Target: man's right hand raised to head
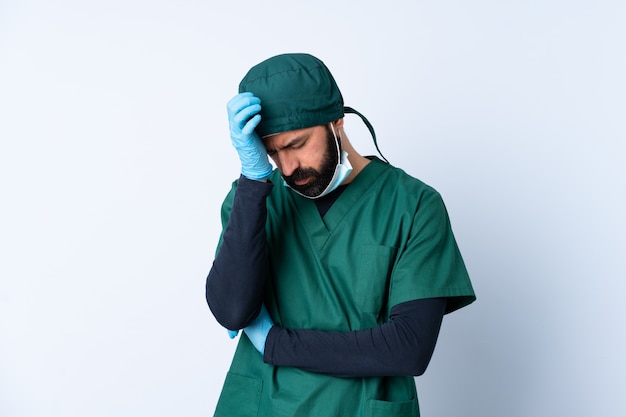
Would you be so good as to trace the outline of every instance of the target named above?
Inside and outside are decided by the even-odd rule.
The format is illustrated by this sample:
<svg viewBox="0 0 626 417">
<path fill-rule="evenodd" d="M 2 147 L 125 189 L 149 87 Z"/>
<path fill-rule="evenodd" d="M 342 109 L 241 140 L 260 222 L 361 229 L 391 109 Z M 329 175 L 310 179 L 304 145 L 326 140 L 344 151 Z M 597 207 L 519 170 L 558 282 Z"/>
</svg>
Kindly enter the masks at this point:
<svg viewBox="0 0 626 417">
<path fill-rule="evenodd" d="M 266 150 L 261 140 L 255 131 L 261 119 L 261 115 L 259 113 L 261 109 L 260 99 L 249 92 L 245 92 L 237 95 L 228 102 L 227 107 L 230 129 L 231 140 L 233 145 L 237 151 L 241 162 L 241 173 L 246 177 L 253 180 L 266 180 L 272 172 L 272 167 L 269 161 Z"/>
</svg>

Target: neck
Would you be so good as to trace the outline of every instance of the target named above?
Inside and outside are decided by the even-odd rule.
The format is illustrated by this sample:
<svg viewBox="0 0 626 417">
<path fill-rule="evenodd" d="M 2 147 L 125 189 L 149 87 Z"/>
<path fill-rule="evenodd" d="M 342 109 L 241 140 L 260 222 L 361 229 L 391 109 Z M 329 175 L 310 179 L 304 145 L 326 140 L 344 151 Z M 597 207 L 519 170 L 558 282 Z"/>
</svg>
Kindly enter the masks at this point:
<svg viewBox="0 0 626 417">
<path fill-rule="evenodd" d="M 348 159 L 353 168 L 350 174 L 342 184 L 347 184 L 354 180 L 359 173 L 364 169 L 366 165 L 372 162 L 358 153 L 351 144 L 343 128 L 341 128 L 342 148 L 348 155 Z"/>
</svg>

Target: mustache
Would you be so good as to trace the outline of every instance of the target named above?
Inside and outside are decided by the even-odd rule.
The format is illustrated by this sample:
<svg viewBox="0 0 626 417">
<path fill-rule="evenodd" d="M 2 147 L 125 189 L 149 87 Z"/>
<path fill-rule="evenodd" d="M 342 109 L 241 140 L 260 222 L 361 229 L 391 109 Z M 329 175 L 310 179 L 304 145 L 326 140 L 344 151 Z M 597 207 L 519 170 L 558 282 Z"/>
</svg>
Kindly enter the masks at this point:
<svg viewBox="0 0 626 417">
<path fill-rule="evenodd" d="M 297 181 L 305 179 L 311 176 L 319 176 L 319 173 L 315 169 L 311 168 L 298 168 L 289 176 L 283 176 L 284 180 L 288 183 L 293 183 Z"/>
</svg>

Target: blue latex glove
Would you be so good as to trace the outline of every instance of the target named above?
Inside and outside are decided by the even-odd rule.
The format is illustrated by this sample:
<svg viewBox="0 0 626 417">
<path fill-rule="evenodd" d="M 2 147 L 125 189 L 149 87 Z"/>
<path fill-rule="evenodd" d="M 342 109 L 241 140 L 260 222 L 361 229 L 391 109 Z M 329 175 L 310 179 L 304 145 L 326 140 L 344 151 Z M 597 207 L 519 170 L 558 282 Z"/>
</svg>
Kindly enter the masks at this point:
<svg viewBox="0 0 626 417">
<path fill-rule="evenodd" d="M 263 303 L 259 314 L 252 323 L 243 329 L 245 333 L 255 347 L 262 355 L 264 354 L 265 344 L 269 331 L 274 325 L 274 324 L 264 304 Z"/>
<path fill-rule="evenodd" d="M 241 162 L 242 168 L 241 172 L 246 177 L 253 180 L 263 180 L 267 179 L 272 171 L 272 167 L 267 156 L 267 152 L 255 130 L 261 119 L 259 112 L 261 111 L 260 99 L 249 92 L 245 92 L 235 96 L 228 102 L 227 107 L 230 129 L 231 140 L 233 145 L 237 151 Z"/>
</svg>

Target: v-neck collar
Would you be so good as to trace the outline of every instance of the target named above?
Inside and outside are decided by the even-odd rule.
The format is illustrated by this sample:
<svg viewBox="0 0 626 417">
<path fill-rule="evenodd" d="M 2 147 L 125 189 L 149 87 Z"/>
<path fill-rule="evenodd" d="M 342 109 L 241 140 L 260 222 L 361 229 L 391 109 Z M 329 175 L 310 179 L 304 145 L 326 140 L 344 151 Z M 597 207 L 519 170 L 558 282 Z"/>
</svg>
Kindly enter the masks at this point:
<svg viewBox="0 0 626 417">
<path fill-rule="evenodd" d="M 321 250 L 324 246 L 329 238 L 350 210 L 354 208 L 358 200 L 366 195 L 368 190 L 373 182 L 377 180 L 382 172 L 388 166 L 377 158 L 373 158 L 354 179 L 331 206 L 323 218 L 320 214 L 314 201 L 301 196 L 290 190 L 288 194 L 290 195 L 295 206 L 300 215 L 306 231 L 311 237 L 317 250 Z"/>
</svg>

